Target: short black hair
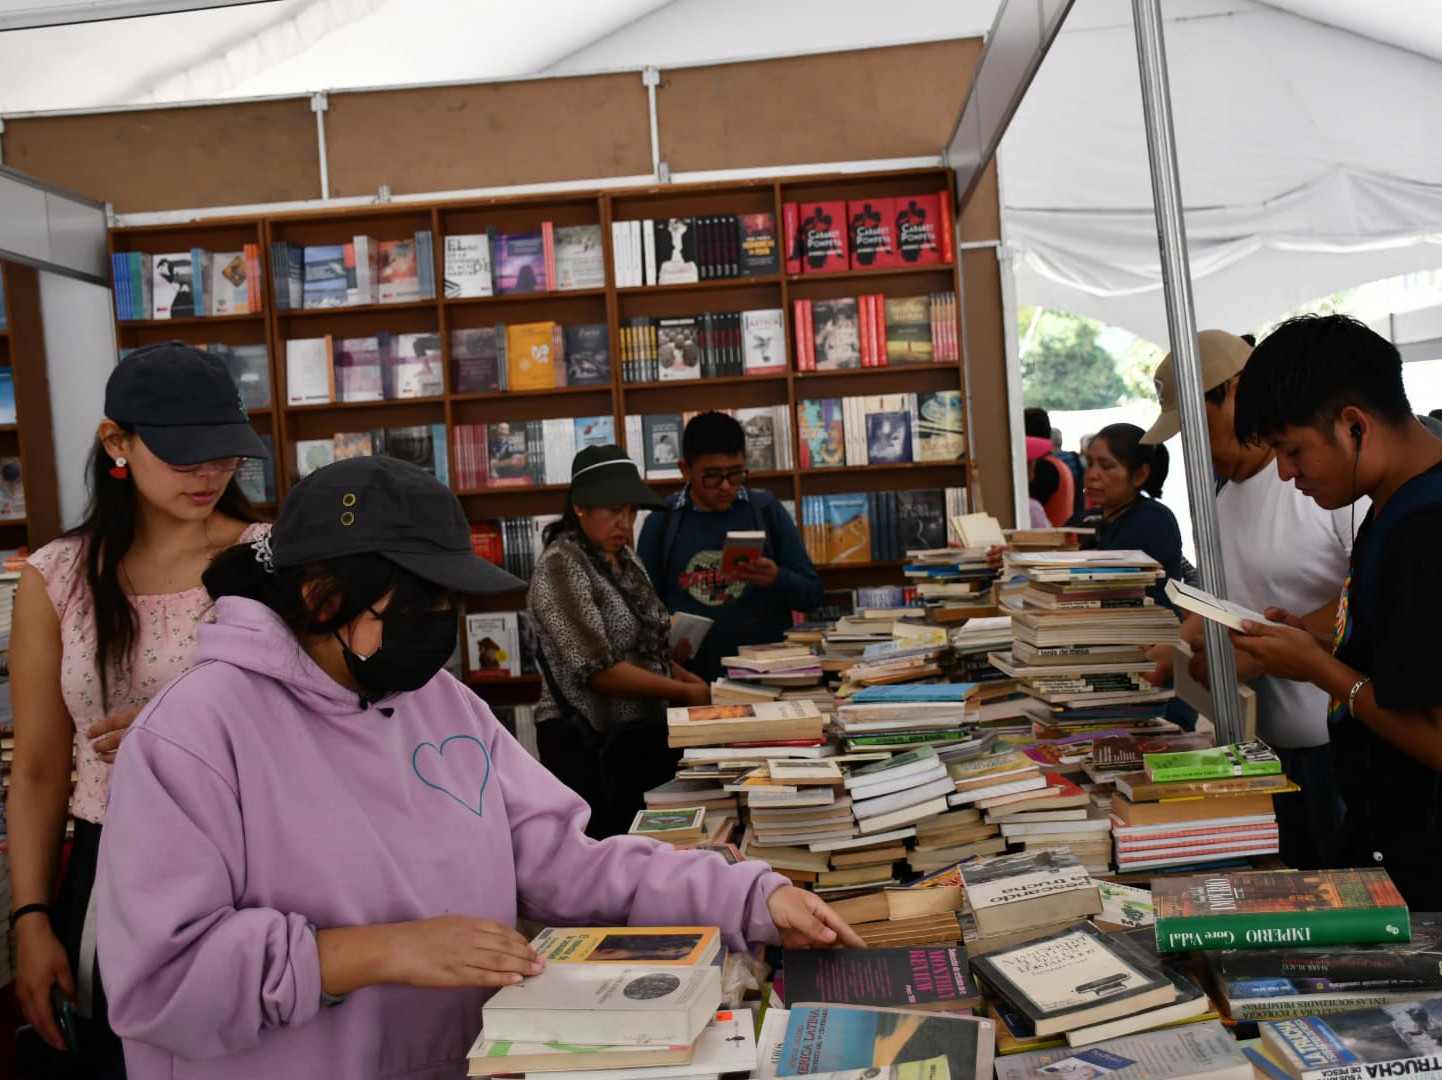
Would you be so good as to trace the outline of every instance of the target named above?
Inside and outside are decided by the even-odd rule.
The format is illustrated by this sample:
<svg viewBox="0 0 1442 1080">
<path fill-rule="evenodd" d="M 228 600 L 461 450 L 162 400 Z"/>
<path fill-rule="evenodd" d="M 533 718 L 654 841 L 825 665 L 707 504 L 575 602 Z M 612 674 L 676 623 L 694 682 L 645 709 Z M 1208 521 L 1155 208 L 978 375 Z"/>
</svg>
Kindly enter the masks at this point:
<svg viewBox="0 0 1442 1080">
<path fill-rule="evenodd" d="M 697 414 L 685 426 L 682 443 L 683 458 L 689 465 L 705 455 L 736 455 L 745 453 L 745 435 L 741 424 L 730 415 L 715 410 Z"/>
<path fill-rule="evenodd" d="M 1303 315 L 1284 321 L 1256 346 L 1239 378 L 1235 411 L 1236 435 L 1243 444 L 1259 443 L 1290 427 L 1321 427 L 1332 423 L 1348 405 L 1363 409 L 1391 427 L 1401 425 L 1413 417 L 1402 380 L 1401 357 L 1394 345 L 1359 321 L 1344 315 Z"/>
<path fill-rule="evenodd" d="M 1096 434 L 1094 441 L 1103 441 L 1113 455 L 1131 474 L 1146 465 L 1149 469 L 1148 478 L 1140 489 L 1154 498 L 1160 498 L 1169 470 L 1169 452 L 1164 445 L 1145 444 L 1141 441 L 1145 433 L 1140 427 L 1127 423 L 1115 423 L 1104 428 Z"/>
<path fill-rule="evenodd" d="M 1219 408 L 1224 404 L 1227 396 L 1228 387 L 1236 376 L 1228 379 L 1204 392 L 1205 401 Z"/>
<path fill-rule="evenodd" d="M 1037 437 L 1050 440 L 1052 435 L 1052 426 L 1047 409 L 1039 407 L 1029 407 L 1024 410 L 1024 422 L 1025 434 L 1029 437 Z"/>
<path fill-rule="evenodd" d="M 1247 333 L 1239 335 L 1240 338 L 1250 346 L 1255 347 L 1256 345 L 1256 339 L 1254 334 Z"/>
</svg>

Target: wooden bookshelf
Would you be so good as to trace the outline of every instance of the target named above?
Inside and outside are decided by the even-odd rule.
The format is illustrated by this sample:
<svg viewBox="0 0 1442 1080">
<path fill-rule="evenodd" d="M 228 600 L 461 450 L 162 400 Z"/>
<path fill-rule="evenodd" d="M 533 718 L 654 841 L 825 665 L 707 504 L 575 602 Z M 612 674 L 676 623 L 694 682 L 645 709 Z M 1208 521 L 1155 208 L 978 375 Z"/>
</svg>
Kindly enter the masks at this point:
<svg viewBox="0 0 1442 1080">
<path fill-rule="evenodd" d="M 966 389 L 962 362 L 798 373 L 791 301 L 879 293 L 887 297 L 961 291 L 957 264 L 795 275 L 782 273 L 668 285 L 616 288 L 610 225 L 615 220 L 770 212 L 780 238 L 785 202 L 951 193 L 951 173 L 940 167 L 771 179 L 313 211 L 111 231 L 111 250 L 157 253 L 190 249 L 237 250 L 246 242 L 261 245 L 263 315 L 120 323 L 122 348 L 175 337 L 195 344 L 264 342 L 269 346 L 273 409 L 253 416 L 258 431 L 274 438 L 277 489 L 281 498 L 295 481 L 295 442 L 340 432 L 423 424 L 444 424 L 455 486 L 454 428 L 467 424 L 610 415 L 624 445 L 626 416 L 782 405 L 789 411 L 793 468 L 758 473 L 752 482 L 800 505 L 803 495 L 946 487 L 971 488 L 968 462 L 802 471 L 796 403 L 812 398 Z M 437 297 L 431 300 L 308 310 L 276 310 L 269 261 L 271 243 L 344 244 L 357 234 L 380 240 L 406 239 L 422 228 L 431 231 Z M 623 383 L 620 329 L 632 317 L 676 317 L 759 308 L 780 309 L 786 326 L 788 366 L 786 372 L 671 382 Z M 369 336 L 382 332 L 439 334 L 446 375 L 446 393 L 436 398 L 286 406 L 285 341 L 296 338 Z M 446 235 L 537 230 L 544 220 L 556 225 L 599 225 L 607 280 L 604 288 L 445 300 L 441 294 Z M 533 391 L 457 393 L 450 335 L 460 329 L 531 321 L 607 325 L 612 363 L 611 383 Z M 560 512 L 564 486 L 455 489 L 472 520 Z M 821 567 L 829 587 L 838 581 L 872 584 L 902 584 L 900 563 Z M 675 490 L 680 481 L 654 480 L 660 491 Z"/>
<path fill-rule="evenodd" d="M 0 276 L 3 280 L 4 310 L 0 312 L 0 366 L 11 370 L 16 421 L 0 425 L 0 457 L 19 459 L 26 506 L 25 517 L 0 520 L 0 548 L 9 549 L 25 546 L 34 551 L 59 535 L 61 526 L 56 466 L 38 273 L 28 266 L 0 261 Z"/>
</svg>

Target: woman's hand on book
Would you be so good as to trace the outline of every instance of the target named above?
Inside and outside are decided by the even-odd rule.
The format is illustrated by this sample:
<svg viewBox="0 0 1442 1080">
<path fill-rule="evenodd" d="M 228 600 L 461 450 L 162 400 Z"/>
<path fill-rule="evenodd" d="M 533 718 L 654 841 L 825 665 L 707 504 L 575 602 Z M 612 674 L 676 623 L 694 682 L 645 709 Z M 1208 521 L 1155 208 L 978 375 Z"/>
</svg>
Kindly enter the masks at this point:
<svg viewBox="0 0 1442 1080">
<path fill-rule="evenodd" d="M 544 966 L 540 957 L 516 930 L 491 920 L 460 916 L 445 916 L 396 924 L 388 928 L 390 981 L 421 987 L 500 987 L 520 982 L 524 977 L 540 974 Z"/>
<path fill-rule="evenodd" d="M 814 893 L 789 885 L 775 890 L 768 899 L 768 909 L 774 924 L 780 933 L 783 946 L 793 948 L 828 947 L 839 944 L 850 948 L 864 948 L 865 944 L 841 917 Z"/>
</svg>

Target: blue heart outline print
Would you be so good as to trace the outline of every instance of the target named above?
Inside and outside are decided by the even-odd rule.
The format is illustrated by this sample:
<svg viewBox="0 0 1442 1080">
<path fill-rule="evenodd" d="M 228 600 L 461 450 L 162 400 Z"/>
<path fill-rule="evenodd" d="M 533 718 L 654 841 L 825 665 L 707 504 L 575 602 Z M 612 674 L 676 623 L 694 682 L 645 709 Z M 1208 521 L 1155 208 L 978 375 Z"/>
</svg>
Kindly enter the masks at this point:
<svg viewBox="0 0 1442 1080">
<path fill-rule="evenodd" d="M 416 746 L 412 755 L 412 768 L 418 778 L 423 784 L 440 792 L 460 805 L 477 817 L 483 817 L 483 798 L 491 776 L 492 764 L 488 750 L 481 740 L 469 734 L 458 734 L 443 739 L 439 745 L 428 741 L 423 741 Z M 447 787 L 428 778 L 421 770 L 419 759 L 422 749 L 431 748 L 443 761 L 447 745 L 459 741 L 473 742 L 481 751 L 485 760 L 485 773 L 481 780 L 477 795 L 477 803 L 473 806 L 458 796 Z"/>
</svg>

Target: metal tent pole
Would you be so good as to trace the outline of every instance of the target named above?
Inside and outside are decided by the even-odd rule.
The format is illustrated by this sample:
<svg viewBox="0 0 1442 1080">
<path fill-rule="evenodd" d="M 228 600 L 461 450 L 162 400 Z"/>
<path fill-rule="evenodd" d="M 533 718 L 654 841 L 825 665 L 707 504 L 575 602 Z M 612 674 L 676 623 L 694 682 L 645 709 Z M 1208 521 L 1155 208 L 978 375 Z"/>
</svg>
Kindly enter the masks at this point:
<svg viewBox="0 0 1442 1080">
<path fill-rule="evenodd" d="M 1213 495 L 1214 481 L 1201 381 L 1199 349 L 1179 179 L 1160 0 L 1132 0 L 1140 79 L 1171 349 L 1176 371 L 1185 469 L 1203 587 L 1225 598 L 1225 584 Z M 1239 742 L 1242 732 L 1234 652 L 1224 628 L 1208 619 L 1205 628 L 1212 695 L 1218 715 L 1213 717 L 1219 742 Z"/>
</svg>

